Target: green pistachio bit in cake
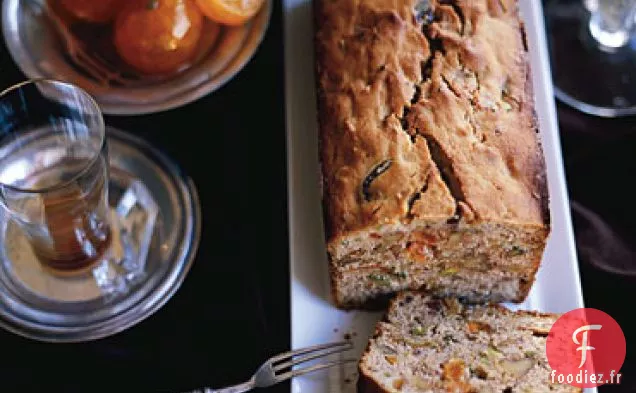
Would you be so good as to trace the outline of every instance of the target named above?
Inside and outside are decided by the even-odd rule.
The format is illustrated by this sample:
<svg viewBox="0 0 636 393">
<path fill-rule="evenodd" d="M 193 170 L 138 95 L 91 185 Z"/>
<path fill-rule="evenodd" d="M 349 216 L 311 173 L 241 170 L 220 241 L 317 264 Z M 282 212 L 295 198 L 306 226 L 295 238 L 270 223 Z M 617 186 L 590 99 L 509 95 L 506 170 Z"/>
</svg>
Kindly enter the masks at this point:
<svg viewBox="0 0 636 393">
<path fill-rule="evenodd" d="M 405 345 L 407 345 L 413 348 L 439 348 L 440 344 L 436 342 L 432 341 L 428 339 L 416 339 L 412 340 L 404 339 L 400 341 Z"/>
<path fill-rule="evenodd" d="M 504 101 L 502 101 L 502 106 L 505 111 L 509 112 L 513 110 L 513 107 L 508 102 Z"/>
<path fill-rule="evenodd" d="M 514 245 L 510 248 L 509 253 L 512 256 L 517 256 L 524 255 L 527 251 L 523 248 L 517 245 Z"/>
<path fill-rule="evenodd" d="M 417 325 L 411 329 L 411 334 L 418 336 L 422 336 L 426 334 L 426 331 L 424 327 L 420 325 Z"/>
<path fill-rule="evenodd" d="M 394 274 L 393 275 L 397 277 L 402 279 L 406 279 L 408 277 L 408 273 L 403 271 L 396 271 L 392 273 Z"/>
<path fill-rule="evenodd" d="M 495 359 L 501 356 L 502 354 L 497 348 L 492 345 L 490 345 L 486 350 L 485 354 L 488 359 Z"/>
<path fill-rule="evenodd" d="M 454 268 L 448 268 L 441 271 L 441 275 L 445 276 L 449 276 L 454 275 L 458 273 L 458 269 Z"/>
<path fill-rule="evenodd" d="M 381 285 L 386 285 L 386 286 L 390 285 L 390 280 L 388 276 L 382 274 L 372 273 L 373 274 L 369 274 L 368 278 L 377 283 Z"/>
</svg>

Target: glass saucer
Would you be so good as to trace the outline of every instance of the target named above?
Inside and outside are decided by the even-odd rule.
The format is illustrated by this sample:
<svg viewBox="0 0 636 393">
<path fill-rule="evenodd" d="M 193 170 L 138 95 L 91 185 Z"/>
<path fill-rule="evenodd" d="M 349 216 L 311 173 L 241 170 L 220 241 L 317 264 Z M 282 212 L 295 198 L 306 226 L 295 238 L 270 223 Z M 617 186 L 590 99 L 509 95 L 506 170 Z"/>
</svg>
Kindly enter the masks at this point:
<svg viewBox="0 0 636 393">
<path fill-rule="evenodd" d="M 0 326 L 19 335 L 42 341 L 55 342 L 80 342 L 106 337 L 128 328 L 144 319 L 156 311 L 176 292 L 189 270 L 198 246 L 201 227 L 200 208 L 197 193 L 192 181 L 181 173 L 178 167 L 165 156 L 141 139 L 113 128 L 107 128 L 110 164 L 109 198 L 113 220 L 113 245 L 104 257 L 83 272 L 69 276 L 63 276 L 47 270 L 40 264 L 21 230 L 0 210 Z"/>
</svg>

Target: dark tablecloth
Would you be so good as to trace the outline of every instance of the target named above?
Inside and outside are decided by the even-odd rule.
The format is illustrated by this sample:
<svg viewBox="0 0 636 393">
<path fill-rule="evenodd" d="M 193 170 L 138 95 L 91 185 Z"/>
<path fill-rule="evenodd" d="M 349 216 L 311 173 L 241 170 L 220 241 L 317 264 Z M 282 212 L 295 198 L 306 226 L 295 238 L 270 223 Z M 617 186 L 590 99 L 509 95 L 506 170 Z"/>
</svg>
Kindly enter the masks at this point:
<svg viewBox="0 0 636 393">
<path fill-rule="evenodd" d="M 602 119 L 585 115 L 559 104 L 558 113 L 566 175 L 570 197 L 584 297 L 586 307 L 596 308 L 604 311 L 616 319 L 625 333 L 627 345 L 627 355 L 621 385 L 600 388 L 600 392 L 636 392 L 636 320 L 632 303 L 636 286 L 636 211 L 631 206 L 633 201 L 631 192 L 636 173 L 636 118 Z"/>
<path fill-rule="evenodd" d="M 205 385 L 220 386 L 245 379 L 265 357 L 289 347 L 289 288 L 286 205 L 283 48 L 280 5 L 277 1 L 274 16 L 266 38 L 255 57 L 239 75 L 216 93 L 186 107 L 159 114 L 136 117 L 106 117 L 108 123 L 148 139 L 175 159 L 194 180 L 199 190 L 204 220 L 201 245 L 193 268 L 179 292 L 158 313 L 130 330 L 109 338 L 85 344 L 59 345 L 36 343 L 0 330 L 0 392 L 7 392 L 178 392 Z M 634 279 L 629 276 L 636 271 L 636 225 L 636 211 L 631 206 L 631 186 L 636 168 L 636 119 L 608 120 L 593 118 L 560 106 L 559 118 L 586 305 L 603 310 L 618 320 L 627 335 L 628 352 L 622 384 L 601 391 L 625 392 L 636 391 L 636 319 L 632 317 Z M 4 46 L 0 44 L 0 89 L 24 78 L 10 58 Z M 289 392 L 288 384 L 268 391 Z"/>
<path fill-rule="evenodd" d="M 202 207 L 203 227 L 200 247 L 192 269 L 180 290 L 159 312 L 133 328 L 113 337 L 89 343 L 68 345 L 43 344 L 21 338 L 0 329 L 0 392 L 86 393 L 91 392 L 158 392 L 175 393 L 203 386 L 218 387 L 246 380 L 264 359 L 289 347 L 289 289 L 286 201 L 286 161 L 284 115 L 284 87 L 281 9 L 277 0 L 267 36 L 255 56 L 237 77 L 213 94 L 188 106 L 160 114 L 136 117 L 105 117 L 108 124 L 144 137 L 172 157 L 193 179 L 198 189 Z M 0 90 L 24 79 L 2 43 L 0 47 Z M 289 387 L 284 385 L 268 391 L 289 392 Z"/>
</svg>

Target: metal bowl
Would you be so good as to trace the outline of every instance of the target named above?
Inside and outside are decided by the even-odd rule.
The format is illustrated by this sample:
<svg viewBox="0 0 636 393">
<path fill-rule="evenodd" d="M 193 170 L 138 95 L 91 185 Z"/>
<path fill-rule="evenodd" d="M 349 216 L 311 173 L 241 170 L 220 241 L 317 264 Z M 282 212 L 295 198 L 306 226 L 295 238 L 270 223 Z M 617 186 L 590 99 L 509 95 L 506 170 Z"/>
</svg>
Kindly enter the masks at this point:
<svg viewBox="0 0 636 393">
<path fill-rule="evenodd" d="M 78 85 L 90 93 L 96 100 L 104 113 L 112 115 L 139 115 L 169 110 L 192 102 L 218 89 L 236 75 L 249 61 L 262 41 L 268 26 L 272 11 L 273 0 L 267 0 L 263 7 L 255 17 L 245 25 L 237 27 L 223 27 L 219 38 L 212 48 L 203 48 L 196 62 L 190 67 L 171 78 L 140 86 L 127 87 L 103 86 L 79 72 L 68 62 L 55 32 L 35 0 L 3 0 L 2 5 L 2 31 L 6 44 L 13 59 L 28 78 L 48 78 L 62 80 Z"/>
</svg>

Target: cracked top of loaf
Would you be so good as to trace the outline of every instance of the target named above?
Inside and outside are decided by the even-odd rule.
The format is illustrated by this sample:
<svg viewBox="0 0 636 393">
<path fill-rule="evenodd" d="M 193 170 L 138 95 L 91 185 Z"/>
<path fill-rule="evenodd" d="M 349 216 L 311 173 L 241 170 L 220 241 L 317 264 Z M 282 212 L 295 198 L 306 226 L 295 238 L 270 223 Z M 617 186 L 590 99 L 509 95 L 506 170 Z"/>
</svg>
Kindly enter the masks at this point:
<svg viewBox="0 0 636 393">
<path fill-rule="evenodd" d="M 548 226 L 549 218 L 544 160 L 537 132 L 526 42 L 515 0 L 317 0 L 315 12 L 318 96 L 323 194 L 328 241 L 385 224 L 404 224 L 416 220 L 435 223 L 459 220 L 468 223 L 487 222 L 536 226 Z"/>
</svg>

